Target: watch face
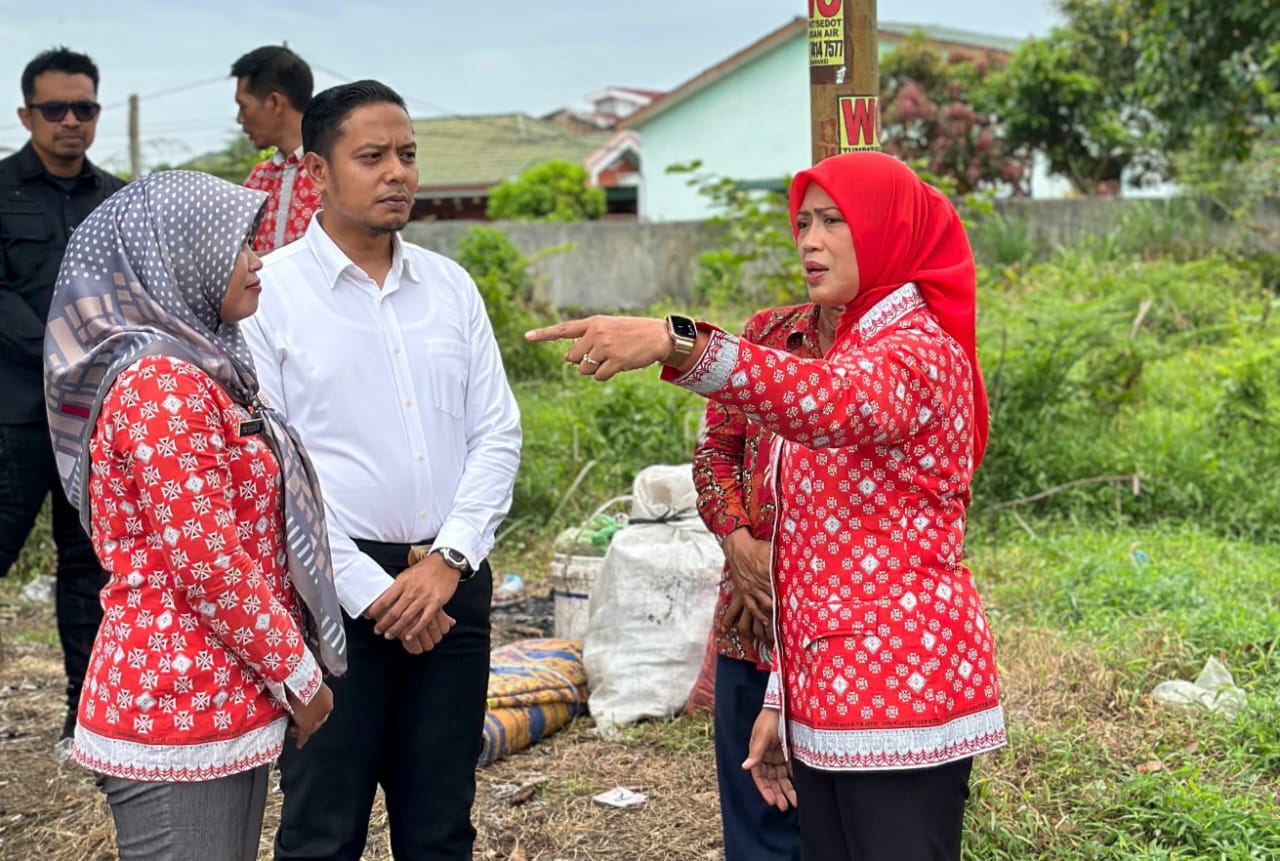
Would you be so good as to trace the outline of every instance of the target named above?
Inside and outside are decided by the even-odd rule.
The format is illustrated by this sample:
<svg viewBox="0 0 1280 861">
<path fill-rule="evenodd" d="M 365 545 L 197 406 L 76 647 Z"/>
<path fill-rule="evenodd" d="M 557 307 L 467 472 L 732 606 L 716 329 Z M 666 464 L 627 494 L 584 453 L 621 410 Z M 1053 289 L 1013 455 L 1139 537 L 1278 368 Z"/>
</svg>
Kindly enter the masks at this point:
<svg viewBox="0 0 1280 861">
<path fill-rule="evenodd" d="M 688 317 L 673 315 L 668 318 L 673 333 L 676 337 L 680 338 L 697 339 L 697 329 L 694 321 Z"/>
</svg>

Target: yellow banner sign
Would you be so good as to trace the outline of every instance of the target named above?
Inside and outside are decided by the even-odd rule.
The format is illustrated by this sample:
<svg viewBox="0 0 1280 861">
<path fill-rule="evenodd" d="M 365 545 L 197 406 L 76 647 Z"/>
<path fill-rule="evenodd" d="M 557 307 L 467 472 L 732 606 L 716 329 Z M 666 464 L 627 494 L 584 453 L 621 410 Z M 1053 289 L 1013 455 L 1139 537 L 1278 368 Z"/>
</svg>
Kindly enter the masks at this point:
<svg viewBox="0 0 1280 861">
<path fill-rule="evenodd" d="M 841 66 L 845 64 L 844 47 L 844 19 L 843 0 L 809 0 L 809 26 L 810 66 Z"/>
<path fill-rule="evenodd" d="M 840 142 L 840 153 L 862 150 L 875 150 L 880 148 L 879 135 L 880 127 L 879 123 L 878 98 L 874 96 L 847 96 L 838 98 L 838 107 Z"/>
</svg>

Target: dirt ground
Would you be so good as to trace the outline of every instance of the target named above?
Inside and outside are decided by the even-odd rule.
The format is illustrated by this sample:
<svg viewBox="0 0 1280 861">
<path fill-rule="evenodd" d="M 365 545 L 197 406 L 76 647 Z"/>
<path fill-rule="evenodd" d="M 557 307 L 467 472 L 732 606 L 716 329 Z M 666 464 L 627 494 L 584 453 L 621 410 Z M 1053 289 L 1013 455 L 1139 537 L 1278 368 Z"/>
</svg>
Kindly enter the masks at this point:
<svg viewBox="0 0 1280 861">
<path fill-rule="evenodd" d="M 532 748 L 479 770 L 474 818 L 478 833 L 475 858 L 508 861 L 619 861 L 634 859 L 710 860 L 722 858 L 709 718 L 699 716 L 645 725 L 625 732 L 621 740 L 607 742 L 597 737 L 587 717 Z M 107 807 L 88 772 L 71 763 L 58 764 L 51 754 L 63 716 L 63 676 L 50 605 L 26 605 L 7 588 L 0 596 L 0 859 L 7 861 L 107 861 L 115 858 L 114 835 Z M 494 645 L 541 634 L 548 628 L 547 602 L 527 601 L 494 617 Z M 628 809 L 607 808 L 594 803 L 591 796 L 621 786 L 648 795 L 645 805 Z M 391 859 L 380 799 L 371 825 L 366 861 Z M 281 798 L 275 791 L 270 794 L 259 859 L 268 859 Z"/>
</svg>

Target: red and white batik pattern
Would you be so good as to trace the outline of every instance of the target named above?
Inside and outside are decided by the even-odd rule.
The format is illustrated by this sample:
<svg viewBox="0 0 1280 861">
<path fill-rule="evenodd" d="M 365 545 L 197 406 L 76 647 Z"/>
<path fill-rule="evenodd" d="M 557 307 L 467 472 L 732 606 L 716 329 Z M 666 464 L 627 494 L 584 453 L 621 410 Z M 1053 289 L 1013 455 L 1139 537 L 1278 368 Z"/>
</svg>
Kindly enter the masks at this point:
<svg viewBox="0 0 1280 861">
<path fill-rule="evenodd" d="M 249 414 L 196 366 L 168 357 L 148 357 L 121 373 L 104 401 L 90 445 L 92 471 L 89 488 L 94 548 L 111 577 L 101 596 L 105 616 L 91 655 L 73 748 L 73 759 L 96 772 L 139 781 L 201 781 L 239 772 L 273 760 L 281 749 L 287 721 L 286 686 L 305 703 L 321 685 L 321 671 L 303 641 L 286 570 L 280 478 L 275 458 L 259 436 L 239 436 L 238 427 Z"/>
<path fill-rule="evenodd" d="M 776 518 L 770 452 L 773 435 L 758 424 L 749 422 L 740 410 L 710 400 L 705 411 L 705 430 L 693 456 L 693 481 L 698 491 L 697 508 L 708 529 L 722 541 L 737 528 L 747 528 L 756 540 L 771 541 Z M 810 304 L 769 309 L 754 314 L 744 326 L 741 336 L 751 342 L 812 358 L 821 355 L 818 340 L 818 308 Z M 725 564 L 719 584 L 719 595 L 713 617 L 714 648 L 719 655 L 769 666 L 763 645 L 741 636 L 729 612 L 735 592 Z"/>
<path fill-rule="evenodd" d="M 247 188 L 268 192 L 269 196 L 252 245 L 258 254 L 265 254 L 294 241 L 305 233 L 313 214 L 321 208 L 321 199 L 297 153 L 286 156 L 279 152 L 255 166 L 243 185 Z"/>
<path fill-rule="evenodd" d="M 742 410 L 783 437 L 777 469 L 779 517 L 772 544 L 780 686 L 775 682 L 769 698 L 782 709 L 789 750 L 803 763 L 826 770 L 913 768 L 940 764 L 997 748 L 1006 743 L 991 632 L 969 571 L 963 564 L 965 523 L 972 472 L 972 376 L 966 355 L 939 325 L 912 284 L 885 298 L 839 338 L 825 361 L 800 359 L 714 330 L 701 360 L 677 383 Z"/>
</svg>

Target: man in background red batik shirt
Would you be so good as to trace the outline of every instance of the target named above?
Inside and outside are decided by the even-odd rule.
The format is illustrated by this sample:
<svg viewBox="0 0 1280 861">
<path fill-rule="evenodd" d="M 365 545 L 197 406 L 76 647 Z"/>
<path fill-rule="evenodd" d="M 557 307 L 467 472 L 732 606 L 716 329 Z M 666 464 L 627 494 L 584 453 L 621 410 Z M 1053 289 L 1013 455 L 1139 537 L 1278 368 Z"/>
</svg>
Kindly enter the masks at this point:
<svg viewBox="0 0 1280 861">
<path fill-rule="evenodd" d="M 302 115 L 312 95 L 313 77 L 309 65 L 285 46 L 265 46 L 245 54 L 231 66 L 231 75 L 237 79 L 235 102 L 239 105 L 236 120 L 256 148 L 277 148 L 272 156 L 255 167 L 244 184 L 248 188 L 266 191 L 269 196 L 253 245 L 258 254 L 265 254 L 293 241 L 304 234 L 314 212 L 320 208 L 320 200 L 302 163 Z"/>
<path fill-rule="evenodd" d="M 772 433 L 746 419 L 739 410 L 711 401 L 707 406 L 704 433 L 694 454 L 694 476 L 701 518 L 722 543 L 726 560 L 713 624 L 716 655 L 714 708 L 716 761 L 726 861 L 800 861 L 800 841 L 795 809 L 781 813 L 762 800 L 749 773 L 742 770 L 753 725 L 764 698 L 769 675 L 769 658 L 761 652 L 772 645 L 772 588 L 769 569 L 770 547 L 776 513 L 770 464 Z M 823 309 L 810 304 L 764 310 L 754 315 L 743 328 L 744 339 L 806 358 L 820 358 L 832 343 L 839 308 Z"/>
</svg>

